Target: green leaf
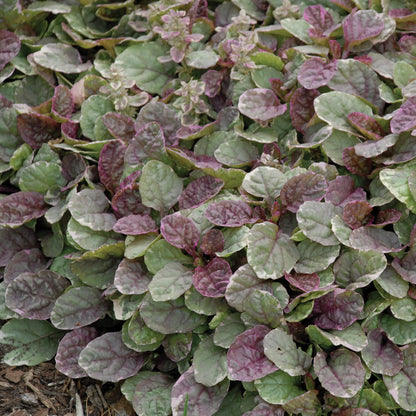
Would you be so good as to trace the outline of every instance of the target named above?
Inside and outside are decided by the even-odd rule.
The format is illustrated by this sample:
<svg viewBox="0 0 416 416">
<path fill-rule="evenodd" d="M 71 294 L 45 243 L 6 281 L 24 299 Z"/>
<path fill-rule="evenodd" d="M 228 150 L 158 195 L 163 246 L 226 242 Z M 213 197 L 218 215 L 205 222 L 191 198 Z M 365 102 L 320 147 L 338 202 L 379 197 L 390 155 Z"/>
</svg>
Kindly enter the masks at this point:
<svg viewBox="0 0 416 416">
<path fill-rule="evenodd" d="M 345 166 L 342 158 L 343 156 L 343 152 L 345 148 L 352 147 L 361 142 L 357 137 L 344 131 L 334 130 L 330 136 L 323 142 L 322 147 L 324 151 L 332 161 L 341 166 Z"/>
<path fill-rule="evenodd" d="M 197 291 L 195 287 L 192 286 L 185 294 L 185 304 L 188 309 L 196 313 L 203 315 L 214 315 L 226 311 L 228 307 L 226 302 L 225 302 L 224 298 L 213 298 L 204 296 Z"/>
<path fill-rule="evenodd" d="M 52 163 L 44 161 L 41 161 L 34 163 L 20 171 L 19 186 L 22 191 L 34 191 L 45 194 L 52 188 L 59 188 L 65 185 L 66 181 L 62 174 L 61 166 L 56 163 Z"/>
<path fill-rule="evenodd" d="M 405 61 L 399 61 L 394 64 L 393 75 L 393 80 L 398 87 L 402 88 L 409 84 L 411 80 L 416 79 L 416 71 L 413 66 Z"/>
<path fill-rule="evenodd" d="M 143 256 L 152 245 L 160 239 L 159 235 L 155 233 L 149 233 L 145 234 L 136 236 L 128 236 L 126 239 L 126 246 L 124 255 L 128 259 L 134 259 Z"/>
<path fill-rule="evenodd" d="M 314 102 L 314 105 L 317 116 L 322 120 L 326 122 L 335 129 L 355 134 L 357 132 L 351 127 L 347 117 L 350 113 L 355 112 L 363 113 L 369 116 L 373 116 L 372 108 L 361 99 L 359 97 L 344 92 L 332 91 L 331 92 L 325 93 L 316 98 Z"/>
<path fill-rule="evenodd" d="M 186 63 L 191 67 L 199 69 L 207 69 L 216 65 L 220 57 L 215 51 L 210 48 L 206 48 L 198 51 L 194 51 L 187 53 L 186 58 Z"/>
<path fill-rule="evenodd" d="M 386 314 L 382 314 L 379 323 L 380 328 L 384 330 L 391 341 L 398 345 L 406 345 L 412 343 L 416 341 L 416 320 L 410 321 L 401 320 L 394 317 Z"/>
<path fill-rule="evenodd" d="M 338 240 L 333 233 L 332 228 L 331 219 L 337 215 L 342 215 L 342 209 L 333 205 L 330 203 L 325 203 L 313 201 L 305 201 L 300 207 L 296 215 L 301 231 L 311 240 L 325 246 L 329 246 L 338 245 Z"/>
<path fill-rule="evenodd" d="M 148 287 L 150 293 L 154 301 L 160 302 L 163 301 L 176 299 L 192 286 L 193 278 L 193 272 L 189 269 L 180 263 L 172 262 L 167 264 L 154 275 Z"/>
<path fill-rule="evenodd" d="M 395 318 L 406 321 L 412 321 L 416 320 L 416 300 L 411 298 L 407 297 L 402 299 L 393 300 L 390 307 L 392 313 Z"/>
<path fill-rule="evenodd" d="M 130 320 L 123 325 L 127 325 L 128 336 L 132 339 L 135 344 L 134 350 L 141 352 L 148 351 L 152 351 L 158 348 L 165 337 L 165 335 L 159 332 L 153 330 L 145 325 L 145 323 L 140 315 L 138 310 L 130 319 Z M 136 348 L 137 346 L 141 348 Z"/>
<path fill-rule="evenodd" d="M 227 358 L 227 350 L 224 349 L 214 344 L 212 335 L 202 339 L 195 351 L 193 360 L 194 372 L 195 370 L 194 376 L 196 381 L 208 387 L 214 386 L 223 380 L 228 375 Z"/>
<path fill-rule="evenodd" d="M 0 343 L 11 345 L 14 349 L 3 356 L 3 361 L 10 366 L 16 366 L 25 365 L 34 366 L 53 358 L 56 353 L 59 341 L 63 334 L 63 332 L 56 329 L 48 321 L 43 321 L 24 319 L 12 319 L 3 325 L 0 331 Z"/>
<path fill-rule="evenodd" d="M 312 363 L 312 358 L 307 354 L 297 347 L 291 335 L 290 335 L 284 330 L 280 328 L 276 328 L 268 333 L 265 337 L 263 342 L 265 355 L 280 369 L 292 376 L 299 376 L 305 374 L 311 365 Z"/>
<path fill-rule="evenodd" d="M 232 343 L 237 336 L 246 330 L 246 328 L 241 319 L 239 313 L 233 313 L 226 318 L 215 330 L 213 338 L 214 344 L 224 348 L 229 348 Z"/>
<path fill-rule="evenodd" d="M 215 150 L 214 155 L 217 161 L 225 165 L 233 167 L 242 167 L 250 164 L 259 157 L 259 153 L 257 147 L 242 139 L 235 139 L 222 144 Z"/>
<path fill-rule="evenodd" d="M 308 32 L 311 26 L 306 20 L 291 18 L 281 19 L 280 23 L 284 29 L 295 37 L 307 44 L 312 44 L 313 42 L 309 36 Z"/>
<path fill-rule="evenodd" d="M 410 412 L 416 411 L 416 345 L 410 344 L 403 351 L 404 358 L 403 367 L 396 376 L 383 376 L 383 380 L 389 392 L 400 407 Z"/>
<path fill-rule="evenodd" d="M 279 279 L 285 272 L 289 273 L 296 263 L 299 258 L 299 253 L 293 241 L 285 234 L 279 232 L 277 225 L 269 222 L 255 224 L 252 228 L 248 237 L 247 258 L 249 264 L 254 270 L 259 278 L 264 279 Z"/>
<path fill-rule="evenodd" d="M 300 386 L 300 377 L 294 377 L 289 375 L 283 371 L 279 370 L 262 378 L 255 381 L 254 384 L 262 399 L 271 404 L 284 404 L 296 397 L 304 393 L 304 391 Z"/>
<path fill-rule="evenodd" d="M 127 79 L 135 81 L 136 85 L 148 93 L 161 95 L 162 89 L 171 78 L 174 73 L 176 68 L 176 64 L 172 62 L 166 63 L 159 62 L 158 58 L 169 54 L 169 49 L 157 42 L 151 41 L 133 45 L 128 47 L 120 54 L 115 59 L 114 65 L 123 71 Z"/>
<path fill-rule="evenodd" d="M 305 239 L 299 243 L 297 247 L 300 253 L 300 257 L 294 268 L 297 273 L 306 273 L 308 274 L 318 272 L 326 269 L 335 261 L 339 254 L 340 249 L 340 245 L 325 246 L 311 240 Z"/>
<path fill-rule="evenodd" d="M 247 246 L 247 238 L 249 234 L 249 228 L 245 226 L 240 227 L 235 228 L 231 227 L 227 228 L 223 232 L 223 236 L 225 241 L 224 250 L 216 253 L 217 256 L 222 257 L 227 257 L 236 252 L 237 252 Z"/>
<path fill-rule="evenodd" d="M 394 268 L 389 265 L 377 279 L 375 283 L 380 285 L 382 289 L 392 296 L 398 298 L 402 298 L 406 297 L 409 289 L 409 282 L 404 281 Z"/>
<path fill-rule="evenodd" d="M 274 296 L 268 292 L 261 290 L 253 290 L 246 298 L 243 308 L 243 312 L 247 313 L 252 318 L 258 322 L 268 325 L 274 328 L 280 325 L 283 320 L 283 316 L 281 306 L 279 300 Z"/>
<path fill-rule="evenodd" d="M 380 172 L 380 179 L 383 184 L 396 198 L 407 206 L 412 212 L 416 213 L 416 200 L 412 193 L 410 189 L 408 180 L 412 172 L 415 168 L 414 163 L 401 166 L 395 169 L 385 169 Z"/>
<path fill-rule="evenodd" d="M 171 167 L 159 161 L 152 160 L 144 165 L 139 184 L 142 201 L 144 205 L 155 209 L 159 211 L 164 212 L 169 209 L 178 202 L 180 196 L 183 188 L 182 180 L 178 177 Z"/>
<path fill-rule="evenodd" d="M 353 324 L 346 328 L 342 330 L 337 330 L 321 331 L 332 343 L 335 346 L 341 345 L 353 351 L 359 352 L 367 345 L 368 341 L 365 333 L 358 322 L 354 322 Z"/>
<path fill-rule="evenodd" d="M 272 53 L 268 52 L 257 52 L 254 54 L 250 55 L 250 57 L 255 64 L 256 62 L 256 65 L 262 65 L 274 68 L 279 71 L 283 70 L 284 64 L 280 57 L 279 57 Z"/>
</svg>

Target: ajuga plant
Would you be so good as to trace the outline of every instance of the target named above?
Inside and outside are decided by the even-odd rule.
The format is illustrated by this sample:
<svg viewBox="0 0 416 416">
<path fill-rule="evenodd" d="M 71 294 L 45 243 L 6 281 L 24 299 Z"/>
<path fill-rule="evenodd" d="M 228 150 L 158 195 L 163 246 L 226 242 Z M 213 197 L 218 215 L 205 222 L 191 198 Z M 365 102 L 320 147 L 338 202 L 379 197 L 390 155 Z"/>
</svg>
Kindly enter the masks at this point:
<svg viewBox="0 0 416 416">
<path fill-rule="evenodd" d="M 341 416 L 408 415 L 416 413 L 416 2 L 400 0 L 275 0 L 43 1 L 3 0 L 0 12 L 0 319 L 7 322 L 0 329 L 0 342 L 12 346 L 3 361 L 10 365 L 34 365 L 52 359 L 59 371 L 74 379 L 88 376 L 105 382 L 118 383 L 139 416 L 226 416 L 336 415 Z"/>
</svg>

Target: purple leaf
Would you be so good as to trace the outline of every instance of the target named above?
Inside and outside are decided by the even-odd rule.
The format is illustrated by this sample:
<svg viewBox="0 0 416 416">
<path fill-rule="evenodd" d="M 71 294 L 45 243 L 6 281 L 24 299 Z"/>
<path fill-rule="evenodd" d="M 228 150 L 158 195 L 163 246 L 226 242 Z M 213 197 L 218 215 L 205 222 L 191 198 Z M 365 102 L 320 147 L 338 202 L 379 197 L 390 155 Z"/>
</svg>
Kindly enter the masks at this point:
<svg viewBox="0 0 416 416">
<path fill-rule="evenodd" d="M 329 202 L 335 205 L 343 207 L 350 202 L 355 201 L 366 201 L 366 195 L 365 191 L 361 188 L 355 188 L 354 180 L 349 176 L 339 176 L 333 180 L 329 182 L 327 190 L 324 197 L 326 202 Z"/>
<path fill-rule="evenodd" d="M 349 240 L 352 247 L 358 250 L 366 251 L 371 250 L 377 251 L 381 253 L 388 253 L 401 251 L 403 247 L 400 242 L 396 233 L 382 229 L 370 226 L 354 229 L 350 235 Z"/>
<path fill-rule="evenodd" d="M 410 31 L 414 32 L 416 28 L 415 19 L 416 21 L 416 13 L 410 9 L 404 8 L 398 9 L 393 9 L 389 11 L 389 16 L 395 19 L 396 23 L 396 27 L 402 31 Z"/>
<path fill-rule="evenodd" d="M 82 156 L 76 153 L 67 153 L 62 159 L 62 174 L 68 183 L 64 188 L 61 188 L 61 192 L 70 189 L 82 181 L 87 171 L 87 165 L 85 161 Z"/>
<path fill-rule="evenodd" d="M 403 353 L 398 346 L 396 346 L 393 342 L 389 340 L 385 332 L 381 328 L 377 328 L 368 333 L 368 344 L 361 352 L 361 356 L 366 364 L 372 372 L 393 376 L 397 374 L 401 369 L 403 365 Z"/>
<path fill-rule="evenodd" d="M 113 140 L 104 145 L 101 151 L 98 166 L 100 180 L 111 193 L 114 193 L 119 185 L 123 173 L 124 163 L 124 156 L 126 152 L 126 147 L 120 140 Z"/>
<path fill-rule="evenodd" d="M 405 101 L 397 111 L 393 113 L 393 116 L 390 123 L 390 126 L 392 133 L 400 133 L 412 129 L 416 127 L 416 96 L 412 96 Z"/>
<path fill-rule="evenodd" d="M 381 211 L 379 211 L 376 218 L 374 222 L 374 225 L 380 226 L 382 225 L 393 224 L 399 221 L 402 215 L 403 214 L 399 211 L 391 208 Z"/>
<path fill-rule="evenodd" d="M 96 329 L 91 327 L 87 327 L 74 330 L 66 334 L 59 343 L 55 360 L 56 369 L 70 378 L 79 378 L 86 377 L 87 373 L 79 366 L 78 361 L 80 352 L 87 346 L 89 342 L 96 338 L 98 334 Z"/>
<path fill-rule="evenodd" d="M 209 70 L 201 76 L 201 80 L 205 82 L 205 94 L 209 97 L 213 97 L 217 95 L 220 91 L 221 89 L 221 83 L 223 80 L 224 76 L 224 72 L 213 70 Z"/>
<path fill-rule="evenodd" d="M 48 264 L 47 260 L 39 248 L 33 248 L 20 251 L 15 254 L 8 263 L 4 271 L 4 281 L 8 283 L 12 282 L 12 281 L 22 273 L 29 272 L 36 273 L 47 268 Z"/>
<path fill-rule="evenodd" d="M 393 260 L 392 265 L 397 272 L 404 280 L 416 285 L 416 253 L 414 250 L 406 254 L 400 261 L 398 257 Z"/>
<path fill-rule="evenodd" d="M 59 121 L 66 121 L 70 117 L 73 112 L 74 108 L 74 104 L 71 91 L 67 86 L 59 85 L 55 88 L 54 95 L 52 98 L 52 111 L 55 116 L 57 116 Z"/>
<path fill-rule="evenodd" d="M 0 30 L 0 71 L 18 54 L 20 50 L 21 44 L 19 37 L 15 33 L 4 30 Z"/>
<path fill-rule="evenodd" d="M 416 47 L 416 37 L 414 36 L 409 35 L 405 35 L 400 38 L 399 43 L 400 49 L 404 52 L 408 53 L 412 55 L 415 55 Z"/>
<path fill-rule="evenodd" d="M 218 123 L 217 119 L 216 121 L 203 125 L 186 125 L 179 128 L 176 135 L 177 139 L 190 140 L 200 138 L 213 132 L 215 128 Z"/>
<path fill-rule="evenodd" d="M 354 127 L 362 134 L 366 137 L 372 140 L 377 140 L 381 139 L 384 134 L 383 128 L 381 126 L 375 119 L 363 113 L 353 112 L 348 115 L 348 120 L 353 127 Z"/>
<path fill-rule="evenodd" d="M 179 202 L 179 207 L 182 211 L 182 209 L 194 208 L 199 206 L 210 199 L 217 195 L 224 185 L 224 181 L 220 179 L 209 175 L 198 178 L 190 183 L 183 191 L 180 197 Z"/>
<path fill-rule="evenodd" d="M 369 410 L 364 408 L 343 408 L 338 412 L 335 414 L 338 416 L 376 416 L 376 414 Z"/>
<path fill-rule="evenodd" d="M 243 201 L 223 200 L 209 205 L 205 213 L 206 216 L 210 222 L 218 226 L 231 227 L 239 227 L 248 223 L 252 223 L 256 221 L 253 217 L 251 207 Z"/>
<path fill-rule="evenodd" d="M 142 294 L 148 292 L 148 286 L 152 278 L 152 277 L 144 268 L 138 260 L 129 260 L 124 258 L 120 263 L 115 273 L 114 281 L 114 285 L 119 292 L 123 294 Z"/>
<path fill-rule="evenodd" d="M 181 215 L 180 212 L 163 217 L 161 221 L 160 231 L 167 242 L 176 247 L 181 249 L 185 249 L 188 253 L 192 255 L 199 240 L 200 234 L 194 222 L 190 219 Z"/>
<path fill-rule="evenodd" d="M 89 377 L 104 381 L 115 382 L 125 379 L 134 375 L 138 372 L 143 365 L 145 360 L 144 355 L 136 352 L 126 347 L 122 340 L 120 332 L 109 332 L 89 342 L 87 346 L 81 351 L 79 358 L 79 364 Z"/>
<path fill-rule="evenodd" d="M 316 31 L 323 33 L 332 28 L 334 24 L 334 22 L 331 14 L 327 11 L 320 5 L 315 5 L 311 6 L 307 6 L 304 11 L 303 15 L 303 19 L 313 26 Z"/>
<path fill-rule="evenodd" d="M 290 102 L 290 115 L 292 122 L 293 126 L 300 132 L 304 134 L 308 123 L 311 119 L 315 113 L 313 105 L 314 99 L 320 94 L 318 90 L 314 89 L 308 89 L 301 87 L 296 90 L 292 96 Z"/>
<path fill-rule="evenodd" d="M 154 220 L 148 215 L 131 215 L 120 218 L 113 227 L 113 231 L 123 234 L 130 235 L 137 235 L 146 234 L 152 232 L 157 232 L 158 228 Z"/>
<path fill-rule="evenodd" d="M 191 350 L 193 338 L 191 333 L 187 333 L 183 334 L 170 334 L 165 337 L 162 343 L 166 356 L 171 360 L 175 362 L 181 361 L 187 357 Z"/>
<path fill-rule="evenodd" d="M 0 266 L 2 267 L 7 266 L 14 255 L 23 250 L 34 248 L 38 246 L 37 238 L 34 232 L 29 228 L 21 227 L 16 229 L 0 228 Z"/>
<path fill-rule="evenodd" d="M 102 120 L 105 125 L 109 131 L 115 138 L 127 143 L 133 139 L 135 133 L 134 122 L 131 117 L 115 112 L 108 112 L 102 116 Z"/>
<path fill-rule="evenodd" d="M 297 76 L 298 82 L 305 88 L 311 90 L 327 85 L 332 78 L 335 74 L 337 70 L 337 65 L 335 61 L 329 63 L 325 63 L 321 58 L 313 57 L 304 62 L 299 69 Z"/>
<path fill-rule="evenodd" d="M 223 234 L 221 230 L 215 229 L 210 229 L 203 237 L 200 247 L 204 254 L 211 256 L 215 254 L 216 252 L 220 252 L 224 250 L 225 240 Z"/>
<path fill-rule="evenodd" d="M 356 12 L 349 14 L 344 20 L 342 24 L 344 33 L 345 43 L 345 49 L 349 49 L 351 47 L 359 44 L 369 39 L 380 35 L 384 28 L 384 23 L 382 15 L 377 13 L 373 10 L 360 10 Z"/>
<path fill-rule="evenodd" d="M 61 133 L 60 124 L 51 118 L 45 115 L 34 113 L 30 113 L 26 114 L 19 114 L 17 117 L 17 129 L 22 139 L 34 149 L 40 149 L 42 144 L 59 137 Z"/>
<path fill-rule="evenodd" d="M 195 287 L 203 296 L 215 298 L 224 296 L 228 284 L 232 273 L 229 263 L 225 259 L 216 257 L 205 266 L 198 266 L 195 270 L 193 277 L 193 282 Z"/>
<path fill-rule="evenodd" d="M 193 152 L 183 148 L 170 148 L 169 153 L 174 156 L 182 162 L 185 166 L 194 167 L 202 169 L 206 168 L 217 169 L 221 168 L 222 164 L 217 161 L 213 156 L 201 155 L 195 155 Z"/>
<path fill-rule="evenodd" d="M 7 287 L 5 297 L 6 306 L 17 313 L 24 318 L 42 320 L 49 319 L 51 312 L 56 300 L 64 291 L 69 285 L 69 281 L 63 277 L 49 270 L 43 270 L 36 273 L 25 272 L 16 277 Z"/>
<path fill-rule="evenodd" d="M 155 122 L 151 122 L 146 124 L 139 129 L 130 143 L 126 155 L 126 162 L 130 164 L 141 164 L 143 159 L 149 157 L 155 159 L 159 159 L 165 152 L 165 140 L 162 129 L 159 124 Z"/>
<path fill-rule="evenodd" d="M 284 409 L 281 406 L 277 405 L 273 405 L 265 402 L 261 402 L 252 410 L 244 413 L 242 416 L 284 416 L 286 413 Z"/>
<path fill-rule="evenodd" d="M 314 291 L 318 289 L 320 285 L 320 280 L 319 276 L 315 273 L 310 274 L 306 274 L 293 272 L 292 274 L 285 273 L 285 279 L 293 286 L 299 289 L 304 292 L 310 292 Z"/>
<path fill-rule="evenodd" d="M 359 176 L 364 176 L 368 175 L 371 171 L 372 167 L 372 160 L 358 155 L 356 153 L 354 147 L 348 147 L 343 150 L 342 159 L 345 166 L 348 170 L 354 174 L 361 175 Z"/>
<path fill-rule="evenodd" d="M 350 290 L 337 289 L 315 300 L 313 315 L 317 315 L 314 319 L 314 323 L 319 327 L 323 329 L 336 329 L 341 330 L 346 328 L 356 321 L 359 318 L 364 306 L 364 301 L 360 294 Z"/>
<path fill-rule="evenodd" d="M 268 359 L 264 353 L 263 341 L 265 336 L 270 332 L 269 328 L 263 325 L 258 325 L 237 336 L 227 352 L 227 360 L 230 379 L 235 380 L 250 382 L 263 377 L 278 370 L 278 368 Z"/>
<path fill-rule="evenodd" d="M 324 352 L 318 352 L 314 359 L 314 370 L 318 378 L 322 385 L 328 392 L 337 397 L 348 398 L 355 396 L 364 384 L 366 371 L 364 368 L 358 355 L 344 348 L 340 348 L 330 353 L 329 360 L 327 356 Z"/>
<path fill-rule="evenodd" d="M 43 195 L 34 191 L 20 191 L 13 194 L 8 195 L 1 200 L 0 201 L 0 225 L 10 227 L 18 227 L 31 220 L 42 217 L 48 209 L 44 201 Z"/>
<path fill-rule="evenodd" d="M 372 210 L 372 206 L 365 201 L 355 201 L 347 203 L 344 207 L 343 214 L 343 220 L 350 228 L 355 229 L 367 224 L 371 219 L 370 214 Z"/>
<path fill-rule="evenodd" d="M 79 123 L 76 123 L 72 121 L 68 121 L 62 124 L 61 125 L 61 131 L 64 138 L 75 139 L 77 139 L 77 133 L 79 129 Z"/>
<path fill-rule="evenodd" d="M 228 391 L 229 385 L 229 381 L 225 380 L 218 384 L 212 387 L 207 387 L 196 382 L 194 375 L 194 368 L 191 366 L 188 370 L 181 375 L 172 388 L 171 399 L 171 405 L 173 413 L 173 416 L 180 416 L 184 415 L 185 403 L 187 403 L 187 416 L 213 416 L 219 408 Z"/>
<path fill-rule="evenodd" d="M 324 177 L 320 174 L 316 174 L 312 172 L 305 172 L 305 173 L 295 176 L 288 180 L 283 187 L 280 194 L 282 204 L 291 212 L 296 213 L 301 205 L 306 201 L 320 201 L 324 195 L 327 187 L 327 183 Z"/>
<path fill-rule="evenodd" d="M 56 328 L 61 329 L 75 329 L 79 327 L 86 326 L 100 319 L 108 310 L 108 303 L 103 299 L 101 291 L 95 288 L 84 286 L 71 288 L 60 296 L 56 301 L 51 314 L 51 321 Z"/>
<path fill-rule="evenodd" d="M 246 91 L 239 97 L 238 108 L 242 114 L 255 120 L 263 121 L 267 121 L 285 113 L 287 109 L 286 104 L 281 104 L 272 90 L 261 88 L 254 88 Z"/>
</svg>

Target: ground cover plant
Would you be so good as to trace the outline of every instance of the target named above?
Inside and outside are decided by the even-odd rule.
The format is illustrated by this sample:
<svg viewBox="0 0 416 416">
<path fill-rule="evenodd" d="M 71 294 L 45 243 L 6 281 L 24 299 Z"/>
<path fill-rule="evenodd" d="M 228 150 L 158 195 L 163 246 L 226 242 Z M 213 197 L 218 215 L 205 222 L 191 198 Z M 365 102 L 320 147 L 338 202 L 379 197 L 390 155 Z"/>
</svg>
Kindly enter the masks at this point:
<svg viewBox="0 0 416 416">
<path fill-rule="evenodd" d="M 115 2 L 80 0 L 26 2 L 5 0 L 0 11 L 0 319 L 8 321 L 0 330 L 0 343 L 13 346 L 3 360 L 10 365 L 34 365 L 53 359 L 58 370 L 72 378 L 90 377 L 107 382 L 122 382 L 122 390 L 138 415 L 153 416 L 271 416 L 288 414 L 356 416 L 413 414 L 416 410 L 416 2 L 396 0 L 290 0 L 174 1 Z"/>
</svg>

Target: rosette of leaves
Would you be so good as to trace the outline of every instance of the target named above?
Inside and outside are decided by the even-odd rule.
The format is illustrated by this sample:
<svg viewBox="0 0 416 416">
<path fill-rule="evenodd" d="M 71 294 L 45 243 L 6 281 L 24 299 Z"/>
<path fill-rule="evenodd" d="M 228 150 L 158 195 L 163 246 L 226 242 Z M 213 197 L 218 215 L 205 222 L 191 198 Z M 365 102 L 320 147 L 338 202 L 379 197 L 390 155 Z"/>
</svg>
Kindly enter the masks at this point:
<svg viewBox="0 0 416 416">
<path fill-rule="evenodd" d="M 12 346 L 4 361 L 10 365 L 34 365 L 54 359 L 58 370 L 74 379 L 86 376 L 119 384 L 138 415 L 158 416 L 285 415 L 407 415 L 416 411 L 416 267 L 416 151 L 415 142 L 416 16 L 412 2 L 316 1 L 204 1 L 99 2 L 5 1 L 0 14 L 0 320 L 7 321 L 0 330 L 0 342 Z"/>
</svg>

